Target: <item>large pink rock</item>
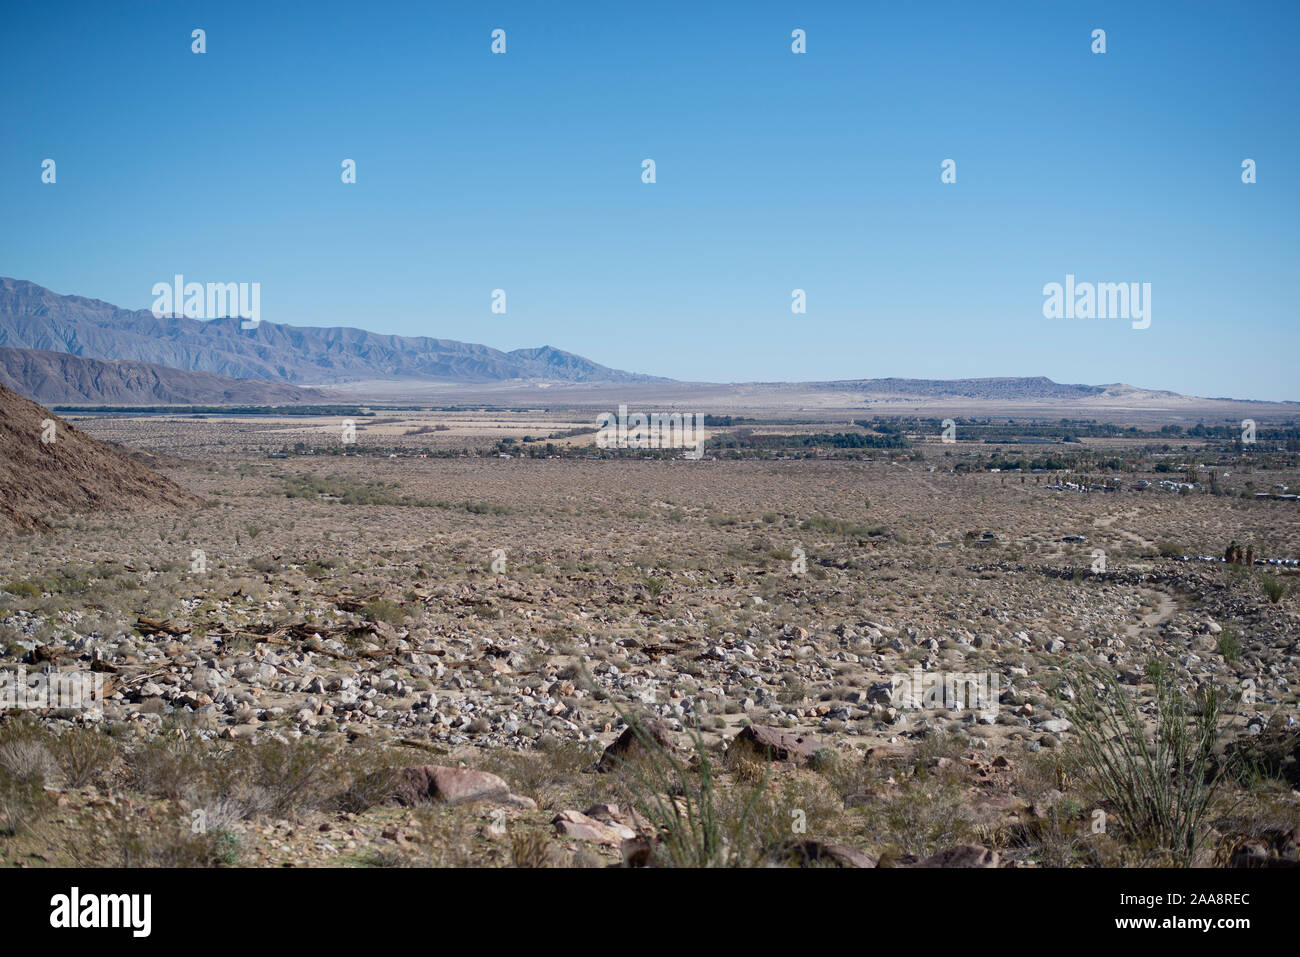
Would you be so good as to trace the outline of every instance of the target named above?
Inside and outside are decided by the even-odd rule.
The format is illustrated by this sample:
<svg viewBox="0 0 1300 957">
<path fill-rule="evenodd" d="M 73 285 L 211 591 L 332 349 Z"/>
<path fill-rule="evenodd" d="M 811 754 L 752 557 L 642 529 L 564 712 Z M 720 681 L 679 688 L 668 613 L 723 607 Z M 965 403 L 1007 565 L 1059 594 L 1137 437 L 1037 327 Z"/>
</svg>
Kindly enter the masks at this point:
<svg viewBox="0 0 1300 957">
<path fill-rule="evenodd" d="M 764 757 L 774 761 L 788 761 L 803 765 L 809 764 L 820 747 L 818 740 L 812 736 L 770 727 L 752 725 L 744 728 L 735 738 L 732 746 L 750 747 L 758 757 Z"/>
<path fill-rule="evenodd" d="M 967 844 L 946 849 L 919 862 L 914 866 L 920 868 L 998 868 L 1000 854 L 981 845 Z"/>
<path fill-rule="evenodd" d="M 620 846 L 622 842 L 636 837 L 636 831 L 616 821 L 605 823 L 574 810 L 566 810 L 558 813 L 552 820 L 559 834 L 581 840 L 591 841 L 612 846 Z"/>
<path fill-rule="evenodd" d="M 494 774 L 469 769 L 430 765 L 403 768 L 394 793 L 395 801 L 406 806 L 434 803 L 454 805 L 483 800 L 495 800 L 504 801 L 510 798 L 510 789 L 504 780 Z"/>
<path fill-rule="evenodd" d="M 825 843 L 813 840 L 805 840 L 789 845 L 785 850 L 784 861 L 793 866 L 829 865 L 845 868 L 874 868 L 878 866 L 878 860 L 862 850 L 847 845 L 832 843 Z"/>
</svg>

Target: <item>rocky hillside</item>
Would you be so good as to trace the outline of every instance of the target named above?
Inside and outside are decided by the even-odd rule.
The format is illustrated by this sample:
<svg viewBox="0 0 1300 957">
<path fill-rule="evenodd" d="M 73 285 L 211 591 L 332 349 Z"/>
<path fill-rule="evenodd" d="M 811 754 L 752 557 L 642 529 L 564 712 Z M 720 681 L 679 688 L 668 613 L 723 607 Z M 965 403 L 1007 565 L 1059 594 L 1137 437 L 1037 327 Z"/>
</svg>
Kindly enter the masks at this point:
<svg viewBox="0 0 1300 957">
<path fill-rule="evenodd" d="M 568 382 L 649 382 L 665 380 L 614 370 L 550 346 L 508 352 L 452 340 L 384 335 L 355 328 L 323 328 L 291 326 L 262 320 L 255 329 L 244 330 L 238 317 L 202 321 L 176 316 L 155 317 L 149 310 L 129 311 L 99 300 L 63 295 L 24 280 L 0 278 L 0 346 L 70 353 L 87 358 L 128 360 L 226 376 L 310 385 L 328 385 L 338 381 L 410 379 L 479 383 L 519 379 L 553 380 Z"/>
<path fill-rule="evenodd" d="M 16 528 L 42 530 L 50 528 L 50 517 L 59 512 L 198 505 L 199 499 L 168 479 L 133 461 L 129 456 L 90 437 L 44 408 L 0 385 L 0 532 Z"/>
<path fill-rule="evenodd" d="M 65 352 L 0 348 L 0 384 L 36 401 L 49 404 L 88 403 L 112 405 L 201 405 L 282 405 L 330 402 L 334 397 L 324 391 L 253 379 L 234 379 L 213 373 L 188 371 L 144 362 L 88 359 Z"/>
</svg>

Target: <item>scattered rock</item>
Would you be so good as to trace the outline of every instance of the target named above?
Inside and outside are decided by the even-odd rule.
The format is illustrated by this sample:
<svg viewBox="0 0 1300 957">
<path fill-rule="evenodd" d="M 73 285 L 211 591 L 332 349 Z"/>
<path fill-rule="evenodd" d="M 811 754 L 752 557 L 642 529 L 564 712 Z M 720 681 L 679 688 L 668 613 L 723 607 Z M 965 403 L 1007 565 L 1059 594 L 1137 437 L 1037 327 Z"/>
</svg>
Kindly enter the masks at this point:
<svg viewBox="0 0 1300 957">
<path fill-rule="evenodd" d="M 1257 837 L 1247 838 L 1239 842 L 1230 855 L 1228 867 L 1237 868 L 1300 868 L 1300 826 L 1289 831 L 1270 831 Z"/>
</svg>

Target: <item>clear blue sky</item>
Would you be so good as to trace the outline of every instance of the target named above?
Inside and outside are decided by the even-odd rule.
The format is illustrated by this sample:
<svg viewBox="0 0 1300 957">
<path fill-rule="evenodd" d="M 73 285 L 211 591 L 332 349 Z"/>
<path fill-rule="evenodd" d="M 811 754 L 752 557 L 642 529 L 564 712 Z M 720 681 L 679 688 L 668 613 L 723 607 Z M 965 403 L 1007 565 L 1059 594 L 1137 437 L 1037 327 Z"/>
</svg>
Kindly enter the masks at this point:
<svg viewBox="0 0 1300 957">
<path fill-rule="evenodd" d="M 1045 375 L 1062 382 L 1120 382 L 1210 396 L 1300 399 L 1296 277 L 1300 267 L 1300 2 L 657 4 L 134 2 L 8 4 L 1 33 L 0 273 L 137 309 L 151 306 L 151 285 L 182 272 L 188 280 L 261 282 L 263 320 L 461 339 L 506 349 L 550 344 L 619 368 L 706 381 Z M 1070 273 L 1082 280 L 1152 283 L 1152 327 L 1136 332 L 1123 320 L 1045 320 L 1042 287 Z M 490 313 L 490 291 L 507 290 L 508 315 Z M 790 313 L 793 288 L 807 290 L 808 314 Z M 191 29 L 207 30 L 207 54 L 191 54 Z M 508 53 L 491 55 L 490 32 L 506 29 Z M 342 159 L 357 161 L 358 184 L 340 183 Z M 57 160 L 57 184 L 40 183 L 41 160 Z M 808 53 L 790 53 L 793 28 L 807 30 Z M 939 182 L 943 159 L 957 160 L 957 184 Z M 1090 53 L 1092 29 L 1107 30 L 1107 53 Z M 641 183 L 641 160 L 656 160 L 658 183 Z M 1242 185 L 1240 163 L 1257 161 L 1258 183 Z"/>
</svg>

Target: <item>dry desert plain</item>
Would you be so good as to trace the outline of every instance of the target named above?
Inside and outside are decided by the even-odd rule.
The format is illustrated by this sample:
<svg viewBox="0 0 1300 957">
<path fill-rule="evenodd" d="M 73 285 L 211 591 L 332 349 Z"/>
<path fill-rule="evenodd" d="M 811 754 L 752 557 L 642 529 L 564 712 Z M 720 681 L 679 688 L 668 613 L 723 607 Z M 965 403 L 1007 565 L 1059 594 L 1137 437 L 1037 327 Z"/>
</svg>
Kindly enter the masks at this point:
<svg viewBox="0 0 1300 957">
<path fill-rule="evenodd" d="M 0 864 L 152 864 L 267 866 L 947 865 L 1032 867 L 1163 864 L 1296 866 L 1300 808 L 1296 765 L 1300 626 L 1295 567 L 1205 562 L 1235 540 L 1261 560 L 1300 557 L 1300 502 L 1256 495 L 1300 487 L 1296 453 L 1147 433 L 1060 443 L 954 441 L 913 429 L 900 447 L 781 446 L 780 436 L 871 433 L 848 418 L 785 411 L 745 425 L 768 443 L 716 444 L 737 429 L 714 423 L 705 458 L 594 448 L 591 410 L 381 410 L 356 418 L 356 443 L 342 442 L 342 416 L 67 416 L 84 432 L 118 444 L 202 499 L 200 507 L 59 516 L 49 534 L 9 533 L 0 556 L 0 668 L 92 670 L 106 681 L 99 709 L 8 713 L 0 735 Z M 917 676 L 977 678 L 980 701 L 903 695 Z M 1151 771 L 1124 768 L 1130 720 L 1170 760 Z M 1121 470 L 1028 468 L 1030 459 L 1084 453 L 1123 462 Z M 1027 467 L 989 471 L 994 452 Z"/>
</svg>

